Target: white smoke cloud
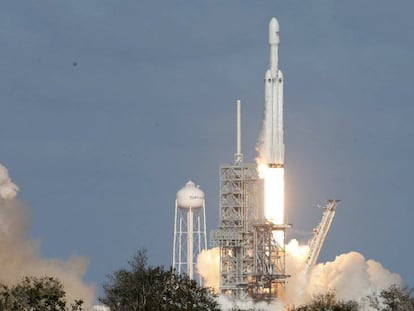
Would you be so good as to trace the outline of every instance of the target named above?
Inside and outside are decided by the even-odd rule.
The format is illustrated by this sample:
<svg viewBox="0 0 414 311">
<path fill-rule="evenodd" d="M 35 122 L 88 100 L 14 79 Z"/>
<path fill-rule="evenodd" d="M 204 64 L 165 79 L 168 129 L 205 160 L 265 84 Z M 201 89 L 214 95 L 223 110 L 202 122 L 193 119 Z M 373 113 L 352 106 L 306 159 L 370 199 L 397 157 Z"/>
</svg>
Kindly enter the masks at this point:
<svg viewBox="0 0 414 311">
<path fill-rule="evenodd" d="M 237 300 L 237 301 L 229 299 L 228 296 L 220 295 L 217 300 L 220 306 L 222 311 L 239 310 L 249 310 L 272 311 L 284 311 L 285 309 L 283 302 L 279 301 L 273 301 L 269 303 L 265 302 L 254 302 L 253 300 L 249 299 Z"/>
<path fill-rule="evenodd" d="M 96 305 L 92 307 L 91 311 L 110 311 L 110 308 L 106 306 L 102 305 Z"/>
<path fill-rule="evenodd" d="M 338 299 L 346 300 L 354 300 L 362 303 L 367 296 L 388 288 L 392 285 L 402 285 L 402 279 L 398 274 L 392 273 L 386 269 L 379 263 L 373 260 L 367 260 L 360 253 L 354 252 L 339 255 L 332 261 L 318 264 L 312 268 L 309 274 L 305 273 L 306 254 L 305 251 L 308 247 L 299 244 L 296 240 L 292 240 L 286 247 L 286 259 L 287 271 L 292 276 L 287 283 L 285 295 L 287 303 L 297 305 L 308 303 L 315 295 L 322 294 L 334 289 Z"/>
<path fill-rule="evenodd" d="M 308 274 L 305 270 L 306 262 L 309 249 L 308 245 L 300 245 L 297 240 L 291 240 L 286 246 L 286 271 L 291 276 L 287 282 L 283 299 L 275 305 L 270 305 L 266 303 L 262 305 L 254 304 L 251 300 L 235 301 L 230 300 L 224 296 L 220 296 L 218 301 L 224 310 L 229 310 L 236 305 L 243 309 L 255 308 L 259 310 L 283 310 L 283 305 L 302 305 L 310 302 L 315 295 L 326 293 L 333 290 L 340 300 L 354 300 L 362 304 L 366 303 L 366 296 L 376 293 L 393 285 L 402 286 L 403 282 L 400 276 L 384 268 L 380 263 L 373 260 L 367 260 L 360 253 L 354 252 L 339 255 L 332 261 L 315 265 Z M 206 283 L 215 284 L 213 287 L 218 289 L 219 271 L 219 248 L 214 248 L 203 252 L 198 258 L 197 266 Z M 364 310 L 371 310 L 367 305 Z"/>
<path fill-rule="evenodd" d="M 219 259 L 220 251 L 218 247 L 206 250 L 203 250 L 197 257 L 196 267 L 198 274 L 203 278 L 205 287 L 212 288 L 214 292 L 218 292 L 219 286 L 220 275 L 219 274 L 220 268 L 219 263 Z"/>
<path fill-rule="evenodd" d="M 8 200 L 14 199 L 16 197 L 17 193 L 19 190 L 18 186 L 12 182 L 8 174 L 8 171 L 6 167 L 4 167 L 0 162 L 0 198 Z"/>
<path fill-rule="evenodd" d="M 362 298 L 374 292 L 382 290 L 387 288 L 394 284 L 399 286 L 403 286 L 401 277 L 397 274 L 391 272 L 383 267 L 380 263 L 373 260 L 367 260 L 360 253 L 354 252 L 340 255 L 336 257 L 334 261 L 316 265 L 312 271 L 309 286 L 313 294 L 323 292 L 327 289 L 334 289 L 339 299 L 351 299 L 359 301 Z"/>
<path fill-rule="evenodd" d="M 87 307 L 91 306 L 94 300 L 95 294 L 95 289 L 93 285 L 85 284 L 82 279 L 86 270 L 88 262 L 85 258 L 74 256 L 67 260 L 53 259 L 44 259 L 39 257 L 38 250 L 38 244 L 29 237 L 28 232 L 29 219 L 27 208 L 16 199 L 18 188 L 9 178 L 7 169 L 0 164 L 0 283 L 6 284 L 10 285 L 20 281 L 25 276 L 52 276 L 57 278 L 63 283 L 67 296 L 68 301 L 72 301 L 75 299 L 83 299 Z"/>
</svg>

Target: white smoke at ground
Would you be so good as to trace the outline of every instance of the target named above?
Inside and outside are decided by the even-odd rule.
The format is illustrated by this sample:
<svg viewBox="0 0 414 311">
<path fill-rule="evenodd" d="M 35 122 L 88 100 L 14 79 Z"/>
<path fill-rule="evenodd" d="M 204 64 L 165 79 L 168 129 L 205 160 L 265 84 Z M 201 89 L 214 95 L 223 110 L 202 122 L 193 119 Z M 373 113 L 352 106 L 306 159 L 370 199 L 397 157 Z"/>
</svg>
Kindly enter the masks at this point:
<svg viewBox="0 0 414 311">
<path fill-rule="evenodd" d="M 96 305 L 92 307 L 91 310 L 92 311 L 110 311 L 110 308 L 106 306 L 102 305 Z"/>
<path fill-rule="evenodd" d="M 308 274 L 306 273 L 305 266 L 308 246 L 300 245 L 296 240 L 292 240 L 286 247 L 286 264 L 287 272 L 291 275 L 286 286 L 285 297 L 287 304 L 299 305 L 308 303 L 316 295 L 334 291 L 338 299 L 343 300 L 354 300 L 363 304 L 367 296 L 388 288 L 392 285 L 402 286 L 402 279 L 398 274 L 392 273 L 383 267 L 380 263 L 373 260 L 367 260 L 360 253 L 354 252 L 339 255 L 332 261 L 315 265 Z"/>
<path fill-rule="evenodd" d="M 217 299 L 221 310 L 225 311 L 238 310 L 244 310 L 267 311 L 281 311 L 285 310 L 285 307 L 282 301 L 273 301 L 269 303 L 267 302 L 255 302 L 251 299 L 247 298 L 245 299 L 233 300 L 226 296 L 220 295 Z"/>
<path fill-rule="evenodd" d="M 235 307 L 244 310 L 283 310 L 284 306 L 297 306 L 309 303 L 315 295 L 324 294 L 334 290 L 338 299 L 347 301 L 354 300 L 364 306 L 364 310 L 371 310 L 367 304 L 367 297 L 388 288 L 392 285 L 402 286 L 403 282 L 399 275 L 391 272 L 382 266 L 379 262 L 372 260 L 367 260 L 360 253 L 354 252 L 338 255 L 333 261 L 317 264 L 306 274 L 305 267 L 309 249 L 308 245 L 302 245 L 296 240 L 291 240 L 286 246 L 286 272 L 292 276 L 288 279 L 282 301 L 270 305 L 266 303 L 254 303 L 250 300 L 231 300 L 224 296 L 220 296 L 218 300 L 223 310 L 230 310 Z M 200 253 L 197 262 L 198 271 L 202 276 L 206 284 L 218 291 L 219 281 L 219 248 L 214 248 Z"/>
<path fill-rule="evenodd" d="M 366 296 L 390 287 L 392 285 L 402 286 L 402 279 L 398 274 L 392 273 L 383 267 L 380 263 L 373 260 L 367 260 L 360 253 L 354 252 L 340 255 L 336 257 L 334 261 L 316 265 L 311 273 L 309 285 L 310 290 L 310 294 L 316 294 L 324 292 L 330 288 L 335 289 L 338 299 L 346 299 L 359 301 Z"/>
<path fill-rule="evenodd" d="M 304 270 L 308 255 L 309 251 L 309 245 L 300 245 L 297 240 L 293 239 L 285 246 L 286 252 L 285 262 L 286 264 L 286 271 L 291 277 L 288 279 L 284 295 L 284 298 L 287 304 L 296 304 L 304 302 L 308 302 L 306 290 L 307 281 L 307 276 Z M 307 299 L 302 300 L 304 296 Z"/>
<path fill-rule="evenodd" d="M 47 276 L 53 276 L 60 280 L 64 285 L 67 301 L 72 301 L 76 299 L 83 299 L 86 307 L 90 307 L 94 301 L 95 295 L 95 289 L 94 285 L 87 284 L 82 280 L 88 264 L 88 260 L 77 256 L 73 256 L 66 260 L 56 259 L 44 259 L 39 256 L 39 242 L 32 240 L 28 234 L 29 220 L 29 211 L 23 204 L 16 199 L 18 188 L 11 180 L 5 167 L 0 164 L 0 283 L 8 285 L 14 284 L 22 280 L 23 276 L 34 276 L 38 277 Z"/>
<path fill-rule="evenodd" d="M 214 293 L 218 293 L 219 288 L 220 272 L 220 261 L 219 263 L 220 250 L 217 246 L 215 248 L 203 250 L 199 255 L 198 253 L 196 266 L 197 272 L 203 279 L 203 286 L 212 289 Z"/>
</svg>

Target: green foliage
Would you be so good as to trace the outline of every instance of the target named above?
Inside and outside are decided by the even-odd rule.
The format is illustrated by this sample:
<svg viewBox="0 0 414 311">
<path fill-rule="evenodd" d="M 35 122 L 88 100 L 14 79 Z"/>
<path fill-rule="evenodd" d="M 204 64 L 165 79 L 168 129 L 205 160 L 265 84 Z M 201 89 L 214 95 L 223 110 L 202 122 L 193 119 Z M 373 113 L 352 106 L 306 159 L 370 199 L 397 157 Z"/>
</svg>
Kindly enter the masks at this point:
<svg viewBox="0 0 414 311">
<path fill-rule="evenodd" d="M 387 289 L 382 291 L 379 295 L 373 295 L 368 297 L 370 301 L 370 306 L 380 311 L 414 311 L 414 296 L 413 289 L 406 288 L 402 288 L 394 285 Z"/>
<path fill-rule="evenodd" d="M 370 307 L 379 311 L 414 311 L 414 289 L 402 288 L 394 285 L 385 290 L 383 290 L 378 294 L 374 294 L 368 297 Z M 314 298 L 310 304 L 304 305 L 291 309 L 291 311 L 355 311 L 359 310 L 358 304 L 354 301 L 345 301 L 337 300 L 336 296 L 334 292 L 330 292 L 325 294 L 316 296 Z"/>
<path fill-rule="evenodd" d="M 296 308 L 294 307 L 291 311 L 359 311 L 358 304 L 354 301 L 347 301 L 337 300 L 335 292 L 328 292 L 328 293 L 315 296 L 310 304 L 300 306 Z"/>
<path fill-rule="evenodd" d="M 207 289 L 201 287 L 194 281 L 187 277 L 176 275 L 173 270 L 166 271 L 161 267 L 151 267 L 147 265 L 147 261 L 146 250 L 138 251 L 133 260 L 129 262 L 129 269 L 121 269 L 108 276 L 108 282 L 103 285 L 104 293 L 104 297 L 100 298 L 101 302 L 110 307 L 111 311 L 166 310 L 195 310 L 199 311 L 208 310 L 214 311 L 219 309 L 217 303 Z"/>
<path fill-rule="evenodd" d="M 56 279 L 52 277 L 44 277 L 40 278 L 32 277 L 25 277 L 21 282 L 11 287 L 1 284 L 0 287 L 0 310 L 5 311 L 20 311 L 24 310 L 43 311 L 81 311 L 83 302 L 80 300 L 74 302 L 68 308 L 65 298 L 65 292 L 61 283 Z"/>
</svg>

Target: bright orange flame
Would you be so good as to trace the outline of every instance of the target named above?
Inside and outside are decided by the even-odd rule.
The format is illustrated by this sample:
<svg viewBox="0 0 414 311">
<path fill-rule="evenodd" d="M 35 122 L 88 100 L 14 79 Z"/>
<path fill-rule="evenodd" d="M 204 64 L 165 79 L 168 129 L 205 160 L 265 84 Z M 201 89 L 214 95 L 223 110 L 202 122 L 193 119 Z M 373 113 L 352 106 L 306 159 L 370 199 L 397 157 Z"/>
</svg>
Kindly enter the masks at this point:
<svg viewBox="0 0 414 311">
<path fill-rule="evenodd" d="M 264 179 L 264 200 L 265 218 L 275 224 L 284 224 L 285 220 L 284 215 L 284 168 L 270 168 L 266 165 L 259 164 L 259 173 L 260 177 Z M 284 235 L 283 231 L 274 231 L 274 237 L 276 241 L 279 245 L 284 245 Z"/>
</svg>

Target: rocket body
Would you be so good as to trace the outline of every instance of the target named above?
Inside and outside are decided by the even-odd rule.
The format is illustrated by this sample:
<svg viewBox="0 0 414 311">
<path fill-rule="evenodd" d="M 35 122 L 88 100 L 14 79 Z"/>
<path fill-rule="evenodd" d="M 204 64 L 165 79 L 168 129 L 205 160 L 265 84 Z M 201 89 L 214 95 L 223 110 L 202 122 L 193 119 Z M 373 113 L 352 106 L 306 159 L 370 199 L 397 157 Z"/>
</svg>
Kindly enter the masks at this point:
<svg viewBox="0 0 414 311">
<path fill-rule="evenodd" d="M 269 68 L 265 74 L 265 108 L 264 133 L 264 156 L 270 168 L 271 167 L 283 167 L 284 163 L 283 121 L 283 76 L 278 67 L 278 48 L 280 40 L 279 35 L 279 24 L 275 17 L 271 19 L 269 26 L 269 37 L 270 55 Z"/>
</svg>

